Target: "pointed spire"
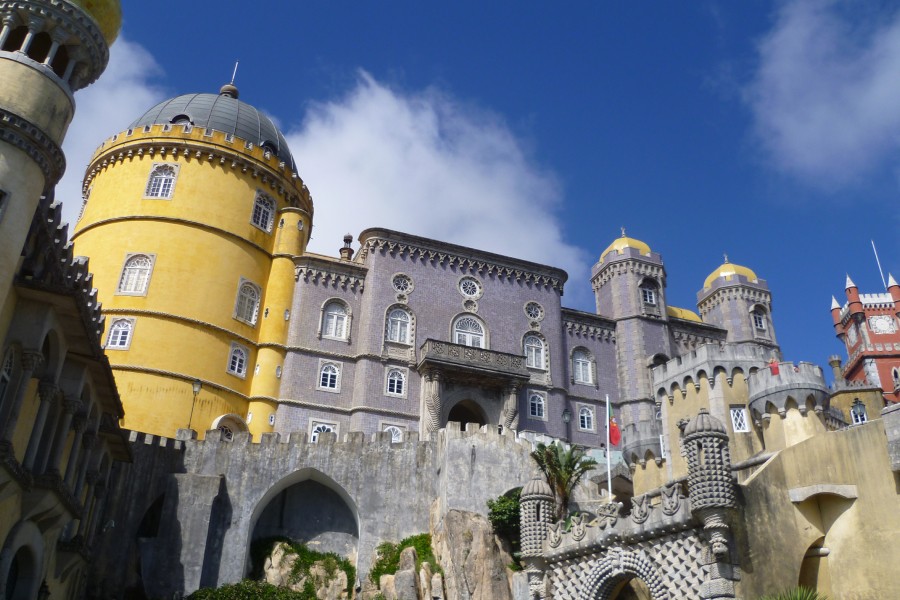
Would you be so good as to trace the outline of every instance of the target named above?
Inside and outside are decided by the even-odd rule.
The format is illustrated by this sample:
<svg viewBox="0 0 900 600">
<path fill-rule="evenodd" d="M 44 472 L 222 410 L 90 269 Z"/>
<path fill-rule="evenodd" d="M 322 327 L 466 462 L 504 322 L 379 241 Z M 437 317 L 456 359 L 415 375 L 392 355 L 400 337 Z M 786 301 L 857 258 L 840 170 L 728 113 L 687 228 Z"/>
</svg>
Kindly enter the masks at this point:
<svg viewBox="0 0 900 600">
<path fill-rule="evenodd" d="M 888 278 L 888 287 L 898 286 L 898 284 L 893 275 L 889 273 Z"/>
<path fill-rule="evenodd" d="M 846 277 L 846 282 L 845 289 L 848 289 L 857 287 L 850 277 L 848 273 Z"/>
<path fill-rule="evenodd" d="M 834 296 L 832 296 L 832 301 L 831 308 L 832 310 L 836 309 L 840 309 L 840 305 L 839 304 Z"/>
</svg>

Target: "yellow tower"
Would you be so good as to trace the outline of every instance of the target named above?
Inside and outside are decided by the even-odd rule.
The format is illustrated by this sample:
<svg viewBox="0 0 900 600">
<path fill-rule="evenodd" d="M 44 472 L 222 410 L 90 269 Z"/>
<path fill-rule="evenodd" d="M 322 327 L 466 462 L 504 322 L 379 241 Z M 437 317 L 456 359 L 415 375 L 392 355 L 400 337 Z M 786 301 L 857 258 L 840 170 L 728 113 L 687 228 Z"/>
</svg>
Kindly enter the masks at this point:
<svg viewBox="0 0 900 600">
<path fill-rule="evenodd" d="M 269 118 L 238 99 L 238 89 L 228 84 L 217 94 L 186 94 L 163 102 L 147 111 L 126 130 L 105 141 L 94 154 L 84 180 L 85 205 L 73 236 L 76 254 L 89 257 L 107 322 L 106 349 L 126 411 L 124 427 L 171 437 L 180 427 L 205 431 L 216 427 L 231 433 L 250 430 L 255 436 L 272 430 L 294 287 L 294 258 L 304 252 L 312 225 L 313 207 L 309 192 L 298 175 L 285 139 Z"/>
<path fill-rule="evenodd" d="M 60 147 L 75 110 L 73 92 L 87 86 L 99 77 L 107 65 L 109 46 L 116 38 L 121 22 L 121 9 L 118 0 L 89 0 L 67 2 L 59 0 L 31 0 L 0 3 L 0 341 L 5 337 L 15 305 L 12 282 L 17 271 L 24 242 L 41 196 L 54 188 L 66 166 Z"/>
</svg>

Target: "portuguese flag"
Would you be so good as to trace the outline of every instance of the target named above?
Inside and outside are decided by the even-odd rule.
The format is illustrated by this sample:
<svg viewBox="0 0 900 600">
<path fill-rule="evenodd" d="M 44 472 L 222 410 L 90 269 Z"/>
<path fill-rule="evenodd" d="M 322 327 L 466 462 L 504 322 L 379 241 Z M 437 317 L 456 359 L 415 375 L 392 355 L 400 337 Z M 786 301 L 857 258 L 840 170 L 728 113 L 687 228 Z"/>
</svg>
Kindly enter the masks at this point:
<svg viewBox="0 0 900 600">
<path fill-rule="evenodd" d="M 614 416 L 613 415 L 609 404 L 607 401 L 608 425 L 608 437 L 611 445 L 616 446 L 621 442 L 621 433 Z"/>
</svg>

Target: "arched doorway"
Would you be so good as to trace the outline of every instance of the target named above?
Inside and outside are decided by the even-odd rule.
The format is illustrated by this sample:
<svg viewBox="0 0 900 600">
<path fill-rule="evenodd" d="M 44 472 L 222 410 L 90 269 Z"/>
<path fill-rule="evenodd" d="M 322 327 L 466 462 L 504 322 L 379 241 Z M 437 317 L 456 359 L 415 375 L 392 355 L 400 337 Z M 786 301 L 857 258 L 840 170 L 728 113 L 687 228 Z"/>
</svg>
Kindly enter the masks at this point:
<svg viewBox="0 0 900 600">
<path fill-rule="evenodd" d="M 13 527 L 0 554 L 0 590 L 3 600 L 32 600 L 36 595 L 42 579 L 41 573 L 43 549 L 43 542 L 39 530 L 35 524 L 29 521 L 22 521 Z"/>
<path fill-rule="evenodd" d="M 609 597 L 609 600 L 652 600 L 652 596 L 648 587 L 641 579 L 634 577 L 632 579 L 624 578 L 612 592 Z"/>
<path fill-rule="evenodd" d="M 458 422 L 464 425 L 468 423 L 473 423 L 482 426 L 487 424 L 487 418 L 483 410 L 478 404 L 471 400 L 462 400 L 456 404 L 451 408 L 447 418 L 448 422 Z"/>
<path fill-rule="evenodd" d="M 644 552 L 633 552 L 614 547 L 605 557 L 596 563 L 588 579 L 582 596 L 583 600 L 670 600 L 670 596 L 656 567 Z"/>
<path fill-rule="evenodd" d="M 355 564 L 359 537 L 358 515 L 355 507 L 343 489 L 335 482 L 320 472 L 313 469 L 303 469 L 276 484 L 259 505 L 250 540 L 255 553 L 260 543 L 275 538 L 287 539 L 302 543 L 311 549 L 320 552 L 332 552 L 345 557 Z M 249 565 L 256 568 L 260 565 Z"/>
</svg>

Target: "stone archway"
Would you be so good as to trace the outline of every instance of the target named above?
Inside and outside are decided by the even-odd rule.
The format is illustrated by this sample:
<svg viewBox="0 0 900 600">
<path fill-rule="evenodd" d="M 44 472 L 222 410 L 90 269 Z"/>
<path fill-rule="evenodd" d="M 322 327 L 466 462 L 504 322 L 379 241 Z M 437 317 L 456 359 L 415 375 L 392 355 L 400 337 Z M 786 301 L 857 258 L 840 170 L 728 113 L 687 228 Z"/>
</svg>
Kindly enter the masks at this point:
<svg viewBox="0 0 900 600">
<path fill-rule="evenodd" d="M 617 597 L 621 597 L 621 593 L 630 580 L 639 579 L 646 586 L 651 600 L 670 600 L 670 596 L 657 569 L 644 552 L 631 552 L 613 548 L 607 555 L 596 564 L 588 579 L 582 599 L 587 600 L 612 600 Z"/>
<path fill-rule="evenodd" d="M 7 600 L 29 600 L 36 595 L 42 578 L 41 574 L 44 550 L 43 539 L 37 526 L 29 521 L 21 521 L 12 529 L 0 554 L 0 591 Z"/>
<path fill-rule="evenodd" d="M 472 400 L 467 399 L 459 402 L 452 406 L 448 414 L 447 422 L 460 422 L 463 426 L 467 423 L 476 423 L 479 427 L 488 424 L 488 419 L 483 409 L 477 403 Z"/>
</svg>

